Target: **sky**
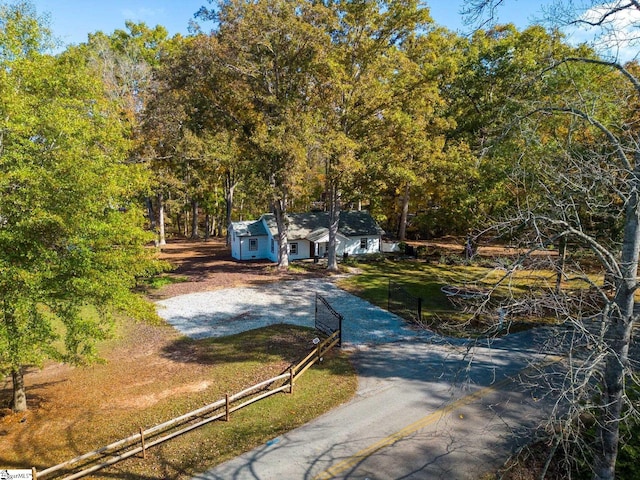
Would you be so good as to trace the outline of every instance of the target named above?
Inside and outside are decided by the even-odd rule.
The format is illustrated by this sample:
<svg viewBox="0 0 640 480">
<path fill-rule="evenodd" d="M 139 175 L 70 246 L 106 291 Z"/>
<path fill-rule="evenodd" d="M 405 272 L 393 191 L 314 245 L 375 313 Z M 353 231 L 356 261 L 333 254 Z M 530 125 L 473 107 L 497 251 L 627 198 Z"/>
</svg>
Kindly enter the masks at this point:
<svg viewBox="0 0 640 480">
<path fill-rule="evenodd" d="M 208 0 L 31 0 L 39 15 L 48 14 L 54 36 L 61 41 L 63 46 L 85 42 L 89 33 L 101 31 L 108 35 L 117 29 L 124 29 L 126 20 L 145 23 L 150 27 L 161 25 L 167 28 L 170 36 L 180 33 L 187 36 L 189 23 L 201 6 L 210 6 Z M 600 53 L 612 59 L 623 61 L 640 58 L 640 36 L 638 32 L 640 24 L 640 12 L 632 10 L 624 10 L 620 15 L 611 17 L 613 27 L 609 36 L 604 36 L 596 47 Z M 553 5 L 557 0 L 508 0 L 503 2 L 497 10 L 495 23 L 514 23 L 520 30 L 544 16 L 543 10 Z M 465 24 L 461 12 L 465 4 L 465 0 L 423 0 L 430 9 L 432 17 L 436 23 L 462 34 L 470 33 L 472 28 Z M 579 30 L 563 31 L 569 35 L 568 42 L 575 44 L 592 41 L 594 32 Z M 576 5 L 589 3 L 581 0 L 576 0 Z M 205 23 L 202 30 L 206 31 L 211 28 Z M 597 10 L 593 10 L 589 14 L 598 15 Z"/>
<path fill-rule="evenodd" d="M 88 34 L 98 31 L 110 34 L 117 29 L 124 29 L 125 21 L 144 22 L 151 27 L 159 24 L 167 28 L 170 37 L 177 33 L 187 35 L 189 22 L 201 6 L 209 6 L 208 0 L 31 0 L 39 15 L 47 13 L 50 17 L 51 26 L 54 34 L 65 45 L 86 42 Z M 463 34 L 470 29 L 464 25 L 460 12 L 465 2 L 461 0 L 426 0 L 435 22 Z M 520 28 L 526 27 L 539 12 L 540 6 L 545 0 L 509 0 L 499 11 L 499 19 L 501 23 L 513 22 Z"/>
</svg>

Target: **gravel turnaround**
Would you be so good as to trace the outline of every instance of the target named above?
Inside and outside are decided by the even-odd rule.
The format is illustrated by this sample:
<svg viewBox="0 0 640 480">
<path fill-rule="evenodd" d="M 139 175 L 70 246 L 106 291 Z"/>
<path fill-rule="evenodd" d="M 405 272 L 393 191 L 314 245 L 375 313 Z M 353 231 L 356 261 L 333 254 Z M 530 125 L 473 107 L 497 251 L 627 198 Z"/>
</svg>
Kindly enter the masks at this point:
<svg viewBox="0 0 640 480">
<path fill-rule="evenodd" d="M 405 321 L 397 316 L 340 289 L 329 279 L 306 279 L 276 283 L 257 287 L 233 288 L 181 295 L 157 302 L 158 314 L 185 335 L 195 339 L 226 336 L 270 325 L 284 323 L 310 327 L 314 326 L 316 292 L 323 296 L 337 312 L 343 315 L 343 343 L 348 345 L 379 344 L 421 338 L 436 341 L 436 335 L 427 331 L 410 328 Z"/>
<path fill-rule="evenodd" d="M 194 338 L 219 337 L 283 322 L 313 328 L 316 292 L 324 296 L 335 310 L 343 315 L 343 344 L 356 350 L 353 360 L 358 371 L 359 389 L 353 400 L 307 424 L 194 478 L 205 479 L 310 478 L 315 475 L 321 478 L 379 478 L 477 478 L 483 471 L 494 471 L 513 450 L 509 440 L 536 414 L 546 418 L 544 406 L 535 401 L 535 395 L 502 383 L 505 377 L 542 358 L 539 347 L 553 332 L 546 329 L 529 330 L 499 338 L 468 340 L 442 337 L 431 332 L 410 328 L 404 320 L 340 289 L 327 278 L 290 281 L 250 288 L 233 288 L 181 295 L 157 302 L 158 313 L 185 335 Z"/>
</svg>

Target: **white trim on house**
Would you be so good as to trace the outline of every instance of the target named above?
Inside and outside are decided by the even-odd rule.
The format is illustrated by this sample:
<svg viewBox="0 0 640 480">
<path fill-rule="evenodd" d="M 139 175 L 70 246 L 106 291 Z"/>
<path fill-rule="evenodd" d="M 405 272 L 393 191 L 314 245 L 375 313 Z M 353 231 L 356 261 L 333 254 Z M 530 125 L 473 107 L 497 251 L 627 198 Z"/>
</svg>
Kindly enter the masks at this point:
<svg viewBox="0 0 640 480">
<path fill-rule="evenodd" d="M 254 260 L 267 258 L 269 246 L 267 232 L 266 228 L 262 227 L 254 221 L 246 221 L 242 222 L 233 222 L 229 231 L 231 240 L 231 253 L 234 258 L 242 260 Z"/>
<path fill-rule="evenodd" d="M 277 228 L 273 214 L 266 214 L 252 222 L 233 222 L 229 227 L 232 256 L 239 260 L 267 259 L 277 263 L 279 252 L 279 245 Z M 312 212 L 312 213 L 288 215 L 289 230 L 288 237 L 289 259 L 294 260 L 326 256 L 328 250 L 329 232 L 328 225 L 329 221 L 328 212 Z M 342 257 L 344 254 L 355 255 L 380 252 L 382 242 L 381 237 L 384 232 L 367 212 L 359 211 L 357 212 L 341 212 L 338 232 L 336 238 L 336 254 Z"/>
</svg>

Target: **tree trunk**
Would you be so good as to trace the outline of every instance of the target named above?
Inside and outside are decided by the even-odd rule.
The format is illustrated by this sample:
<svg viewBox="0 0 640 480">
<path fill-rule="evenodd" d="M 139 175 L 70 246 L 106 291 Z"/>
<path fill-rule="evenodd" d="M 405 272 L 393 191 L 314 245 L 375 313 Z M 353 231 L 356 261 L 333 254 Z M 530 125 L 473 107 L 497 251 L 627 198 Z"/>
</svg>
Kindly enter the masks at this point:
<svg viewBox="0 0 640 480">
<path fill-rule="evenodd" d="M 21 368 L 14 368 L 12 371 L 13 395 L 11 407 L 14 412 L 23 412 L 27 410 L 26 391 L 25 389 L 24 378 Z"/>
<path fill-rule="evenodd" d="M 185 211 L 180 214 L 180 222 L 183 222 L 181 230 L 182 230 L 184 237 L 188 237 L 189 221 L 189 211 L 185 209 Z"/>
<path fill-rule="evenodd" d="M 328 262 L 326 267 L 330 271 L 338 271 L 337 254 L 337 236 L 339 224 L 340 210 L 340 203 L 338 191 L 338 187 L 335 181 L 332 181 L 329 186 L 329 237 L 327 257 Z"/>
<path fill-rule="evenodd" d="M 225 220 L 227 228 L 227 230 L 232 221 L 233 204 L 234 196 L 234 192 L 238 182 L 234 182 L 232 176 L 231 172 L 227 172 L 225 178 L 225 196 L 226 216 Z M 227 245 L 230 245 L 230 239 L 227 234 Z"/>
<path fill-rule="evenodd" d="M 165 227 L 165 223 L 164 219 L 165 217 L 164 200 L 162 193 L 158 193 L 157 197 L 158 203 L 158 215 L 157 219 L 158 227 L 158 245 L 162 246 L 166 245 Z"/>
<path fill-rule="evenodd" d="M 216 215 L 212 216 L 211 221 L 210 232 L 211 236 L 216 236 L 220 237 L 218 230 L 220 227 L 217 217 L 215 216 Z"/>
<path fill-rule="evenodd" d="M 175 225 L 175 229 L 177 230 L 177 234 L 180 235 L 182 234 L 182 216 L 181 212 L 177 211 L 179 212 L 175 212 L 174 216 L 173 225 Z"/>
<path fill-rule="evenodd" d="M 192 199 L 191 204 L 192 208 L 191 229 L 191 239 L 199 239 L 199 216 L 198 211 L 199 207 L 199 203 L 196 199 Z"/>
<path fill-rule="evenodd" d="M 6 329 L 8 344 L 8 355 L 12 377 L 13 393 L 10 407 L 15 412 L 27 411 L 26 393 L 23 375 L 21 365 L 20 351 L 21 335 L 17 323 L 15 308 L 5 296 L 2 300 L 2 321 L 5 325 Z"/>
<path fill-rule="evenodd" d="M 148 218 L 149 218 L 150 225 L 149 225 L 151 230 L 154 231 L 156 230 L 157 221 L 155 211 L 154 213 L 152 198 L 150 197 L 146 197 L 146 202 Z"/>
<path fill-rule="evenodd" d="M 404 193 L 402 200 L 401 216 L 399 226 L 398 236 L 400 241 L 405 241 L 406 237 L 406 231 L 408 215 L 410 195 L 410 185 L 408 182 L 405 186 Z"/>
<path fill-rule="evenodd" d="M 289 266 L 288 245 L 288 241 L 287 236 L 288 232 L 288 228 L 286 216 L 286 199 L 279 199 L 274 202 L 274 212 L 278 229 L 279 249 L 279 253 L 278 268 L 282 270 L 287 270 Z"/>
<path fill-rule="evenodd" d="M 208 213 L 206 213 L 205 218 L 205 227 L 204 236 L 205 240 L 208 240 L 210 236 L 211 232 L 211 215 Z"/>
<path fill-rule="evenodd" d="M 638 195 L 640 184 L 640 165 L 636 165 L 632 177 L 629 181 L 630 192 L 626 209 L 624 234 L 620 264 L 622 277 L 616 280 L 616 290 L 615 303 L 607 330 L 608 347 L 603 382 L 604 389 L 601 400 L 602 410 L 598 424 L 593 479 L 598 480 L 613 480 L 615 476 L 615 467 L 618 450 L 620 421 L 623 401 L 625 368 L 628 363 L 628 354 L 634 318 L 634 293 L 637 287 L 638 260 L 640 249 L 640 233 Z"/>
</svg>

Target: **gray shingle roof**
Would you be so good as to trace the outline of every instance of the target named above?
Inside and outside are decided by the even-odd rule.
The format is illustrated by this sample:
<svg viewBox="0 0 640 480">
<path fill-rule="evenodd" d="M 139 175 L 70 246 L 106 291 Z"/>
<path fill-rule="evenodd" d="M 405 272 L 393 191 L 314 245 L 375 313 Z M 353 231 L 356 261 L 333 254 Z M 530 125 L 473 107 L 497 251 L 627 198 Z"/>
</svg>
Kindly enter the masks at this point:
<svg viewBox="0 0 640 480">
<path fill-rule="evenodd" d="M 373 236 L 378 235 L 384 235 L 384 231 L 367 211 L 346 211 L 340 213 L 339 231 L 346 236 L 364 236 L 369 235 Z"/>
<path fill-rule="evenodd" d="M 266 236 L 267 232 L 261 220 L 255 220 L 253 221 L 247 221 L 233 222 L 232 224 L 237 236 Z"/>
<path fill-rule="evenodd" d="M 341 211 L 338 230 L 342 235 L 349 236 L 373 236 L 385 234 L 367 211 Z M 304 239 L 313 233 L 319 230 L 329 228 L 329 212 L 310 212 L 308 213 L 295 213 L 287 215 L 289 223 L 289 233 L 288 238 L 291 240 Z M 273 236 L 277 236 L 277 226 L 274 214 L 266 214 L 262 216 L 265 221 Z"/>
</svg>

